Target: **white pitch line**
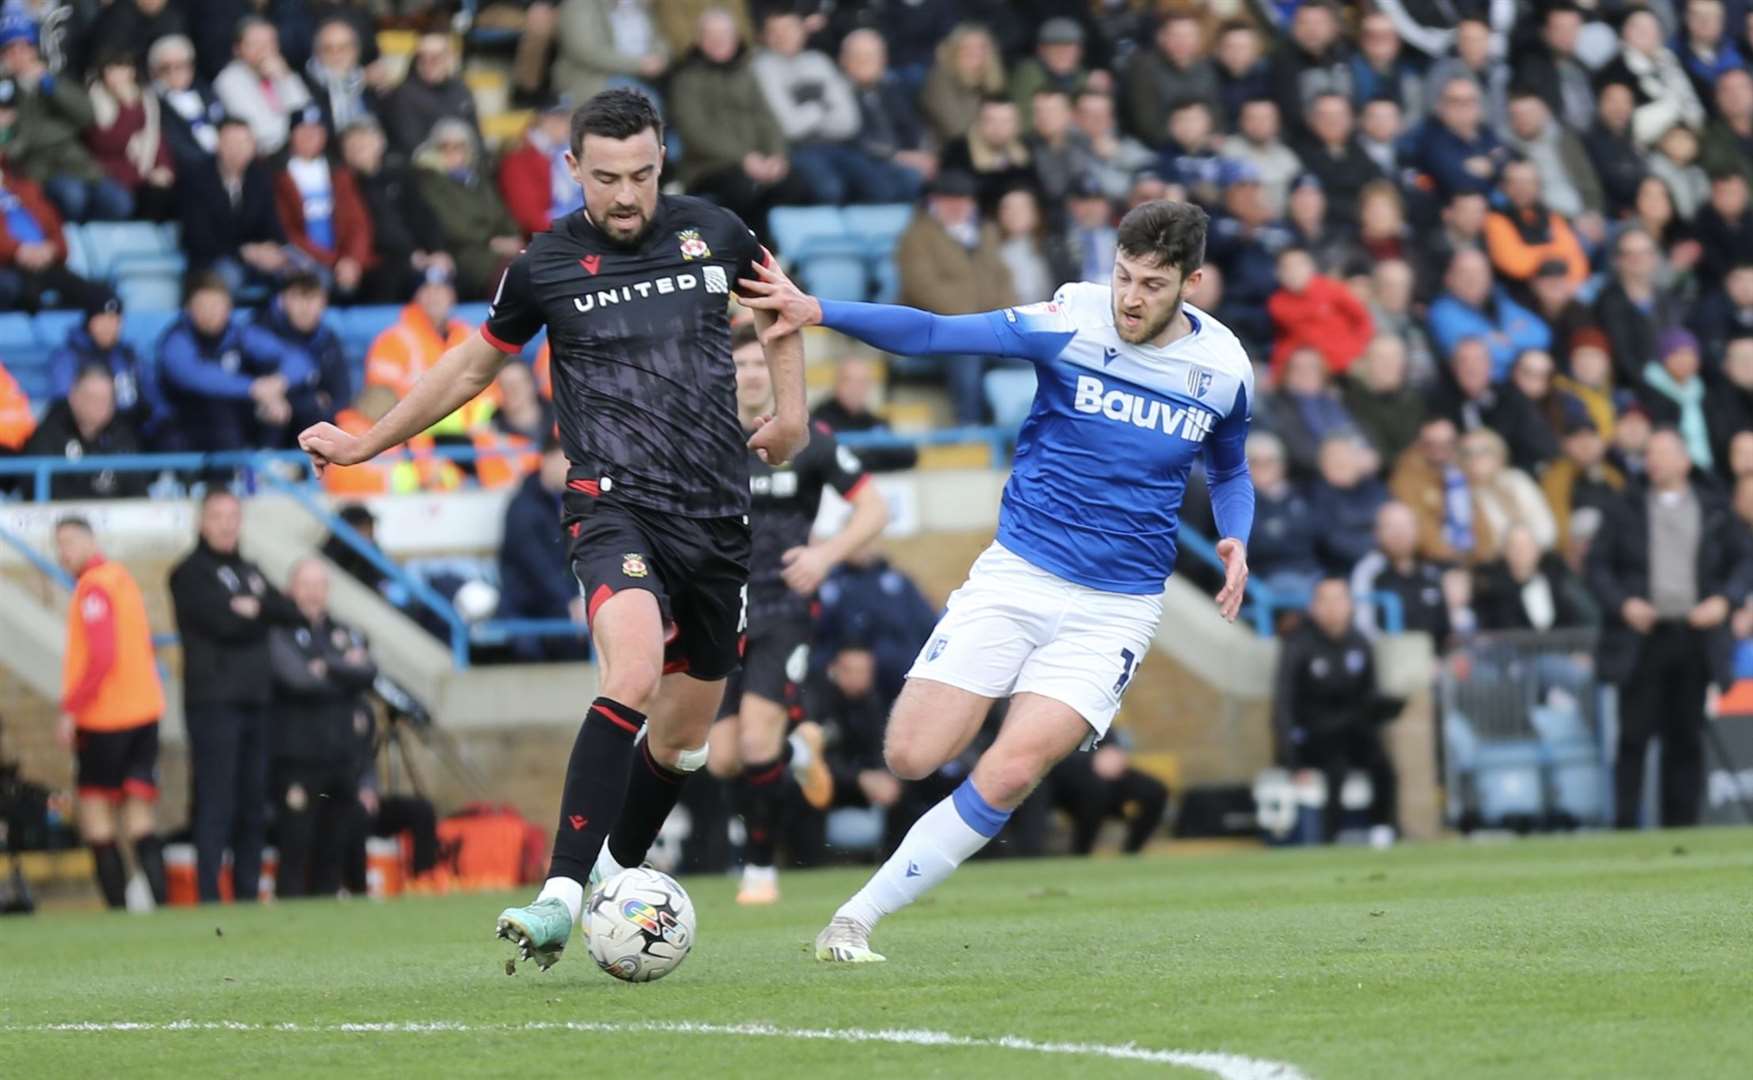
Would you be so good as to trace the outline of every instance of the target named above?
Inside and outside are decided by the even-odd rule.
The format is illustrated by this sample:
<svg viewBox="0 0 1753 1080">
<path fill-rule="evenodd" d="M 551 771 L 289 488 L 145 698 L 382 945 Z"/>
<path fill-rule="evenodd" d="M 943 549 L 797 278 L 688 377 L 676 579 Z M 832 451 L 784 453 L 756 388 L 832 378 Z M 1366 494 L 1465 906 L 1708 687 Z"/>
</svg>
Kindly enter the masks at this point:
<svg viewBox="0 0 1753 1080">
<path fill-rule="evenodd" d="M 975 1037 L 918 1029 L 784 1028 L 762 1023 L 718 1024 L 681 1021 L 618 1022 L 532 1022 L 521 1024 L 478 1024 L 454 1021 L 370 1022 L 317 1024 L 179 1020 L 167 1022 L 71 1022 L 0 1028 L 14 1032 L 176 1032 L 189 1031 L 410 1034 L 557 1031 L 612 1034 L 641 1033 L 684 1034 L 982 1049 L 999 1049 L 1041 1054 L 1091 1057 L 1172 1065 L 1199 1070 L 1224 1080 L 1309 1080 L 1306 1074 L 1291 1064 L 1225 1053 L 1155 1049 L 1129 1044 L 1046 1042 L 1015 1036 Z"/>
</svg>

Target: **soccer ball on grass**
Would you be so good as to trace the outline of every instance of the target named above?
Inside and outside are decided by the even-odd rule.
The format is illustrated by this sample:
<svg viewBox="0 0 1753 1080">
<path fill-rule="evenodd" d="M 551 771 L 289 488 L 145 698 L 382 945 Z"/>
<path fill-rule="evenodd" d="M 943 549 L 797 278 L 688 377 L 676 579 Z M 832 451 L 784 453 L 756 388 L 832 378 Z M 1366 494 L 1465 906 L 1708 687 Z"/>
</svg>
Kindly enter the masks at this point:
<svg viewBox="0 0 1753 1080">
<path fill-rule="evenodd" d="M 696 919 L 690 897 L 673 878 L 647 866 L 625 870 L 602 884 L 588 899 L 585 920 L 590 953 L 598 965 L 612 976 L 630 983 L 657 980 L 674 971 L 688 955 L 694 942 Z"/>
</svg>

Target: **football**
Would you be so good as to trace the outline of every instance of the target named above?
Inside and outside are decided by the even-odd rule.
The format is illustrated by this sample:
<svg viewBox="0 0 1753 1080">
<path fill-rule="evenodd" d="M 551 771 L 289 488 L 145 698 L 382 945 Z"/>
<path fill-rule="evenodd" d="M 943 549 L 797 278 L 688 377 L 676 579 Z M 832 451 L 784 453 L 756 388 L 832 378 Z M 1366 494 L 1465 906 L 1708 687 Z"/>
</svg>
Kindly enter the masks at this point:
<svg viewBox="0 0 1753 1080">
<path fill-rule="evenodd" d="M 641 867 L 625 870 L 606 882 L 588 898 L 585 922 L 590 952 L 597 964 L 608 974 L 630 983 L 657 980 L 674 971 L 689 956 L 695 936 L 695 914 L 689 895 L 673 878 L 652 868 Z"/>
</svg>

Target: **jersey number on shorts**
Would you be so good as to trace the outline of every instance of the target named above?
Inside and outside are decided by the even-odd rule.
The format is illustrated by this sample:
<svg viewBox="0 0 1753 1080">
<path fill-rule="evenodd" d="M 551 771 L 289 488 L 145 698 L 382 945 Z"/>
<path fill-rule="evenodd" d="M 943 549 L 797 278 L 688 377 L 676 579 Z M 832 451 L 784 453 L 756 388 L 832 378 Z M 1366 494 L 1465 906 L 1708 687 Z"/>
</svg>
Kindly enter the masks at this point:
<svg viewBox="0 0 1753 1080">
<path fill-rule="evenodd" d="M 1122 649 L 1120 653 L 1122 661 L 1122 670 L 1113 690 L 1113 694 L 1117 697 L 1122 695 L 1136 672 L 1139 663 L 1138 659 L 1130 649 Z"/>
</svg>

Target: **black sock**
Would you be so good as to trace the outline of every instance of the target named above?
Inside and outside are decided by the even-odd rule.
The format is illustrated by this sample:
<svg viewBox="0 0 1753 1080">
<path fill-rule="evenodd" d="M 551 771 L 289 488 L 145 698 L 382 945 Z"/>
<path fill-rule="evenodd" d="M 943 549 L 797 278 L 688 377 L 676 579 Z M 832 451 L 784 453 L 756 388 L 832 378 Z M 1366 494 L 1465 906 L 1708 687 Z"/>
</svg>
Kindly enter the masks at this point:
<svg viewBox="0 0 1753 1080">
<path fill-rule="evenodd" d="M 154 833 L 134 839 L 134 849 L 137 861 L 147 881 L 155 903 L 161 906 L 167 903 L 167 889 L 162 840 Z"/>
<path fill-rule="evenodd" d="M 570 878 L 582 884 L 588 882 L 589 874 L 625 796 L 635 738 L 645 719 L 644 714 L 605 697 L 595 699 L 578 734 L 569 760 L 549 876 Z"/>
<path fill-rule="evenodd" d="M 623 867 L 633 867 L 641 864 L 679 798 L 683 785 L 691 774 L 671 769 L 656 762 L 646 741 L 641 743 L 632 765 L 626 794 L 620 814 L 609 837 L 608 846 L 611 857 Z"/>
<path fill-rule="evenodd" d="M 96 878 L 106 904 L 113 909 L 122 909 L 126 902 L 126 871 L 121 854 L 114 841 L 90 844 L 94 858 Z"/>
<path fill-rule="evenodd" d="M 745 766 L 738 785 L 739 808 L 747 834 L 744 852 L 744 864 L 769 868 L 775 864 L 775 828 L 789 760 L 789 744 L 779 757 L 769 761 Z"/>
</svg>

